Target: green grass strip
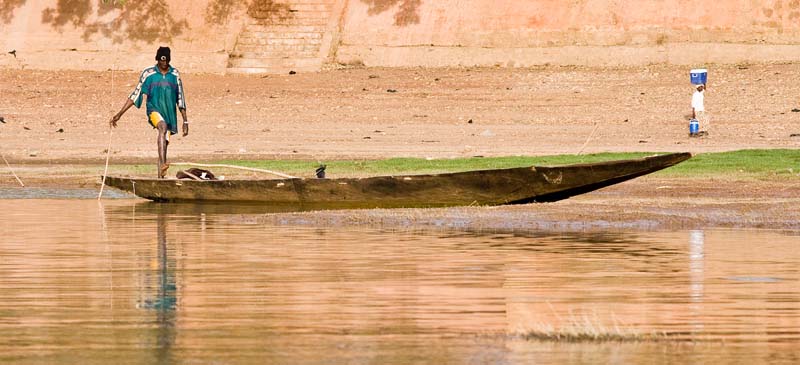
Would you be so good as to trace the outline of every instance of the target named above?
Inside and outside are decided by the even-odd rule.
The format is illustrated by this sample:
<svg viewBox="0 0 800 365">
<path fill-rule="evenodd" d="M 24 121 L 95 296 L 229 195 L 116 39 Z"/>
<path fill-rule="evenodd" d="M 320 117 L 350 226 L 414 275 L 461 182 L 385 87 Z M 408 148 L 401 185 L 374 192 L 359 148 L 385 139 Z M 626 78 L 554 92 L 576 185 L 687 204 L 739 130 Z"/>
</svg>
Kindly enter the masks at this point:
<svg viewBox="0 0 800 365">
<path fill-rule="evenodd" d="M 496 169 L 529 166 L 534 165 L 562 165 L 578 163 L 586 163 L 634 158 L 650 155 L 649 153 L 604 153 L 591 155 L 566 155 L 533 157 L 527 156 L 509 157 L 473 158 L 439 159 L 405 158 L 394 158 L 382 160 L 336 160 L 323 162 L 327 167 L 327 171 L 341 175 L 380 175 L 437 173 L 476 170 Z M 261 160 L 257 161 L 224 160 L 214 163 L 228 164 L 286 172 L 286 173 L 313 172 L 320 164 L 314 161 Z"/>
<path fill-rule="evenodd" d="M 800 177 L 800 150 L 782 149 L 770 149 L 768 150 L 741 150 L 729 152 L 696 154 L 692 159 L 663 171 L 661 175 L 678 176 L 694 176 L 698 177 L 721 176 L 744 178 Z"/>
<path fill-rule="evenodd" d="M 636 153 L 605 153 L 582 155 L 565 155 L 442 159 L 402 158 L 395 158 L 380 160 L 339 160 L 323 161 L 327 166 L 328 176 L 365 176 L 436 173 L 518 167 L 534 165 L 543 166 L 553 166 L 637 158 L 657 154 L 646 152 Z M 800 178 L 800 150 L 786 149 L 769 149 L 765 150 L 741 150 L 728 152 L 695 154 L 693 158 L 678 165 L 655 173 L 662 177 L 674 177 L 697 178 L 717 177 L 732 179 L 751 179 Z M 293 160 L 221 160 L 208 163 L 226 164 L 265 169 L 301 176 L 311 176 L 320 163 L 315 161 Z M 148 171 L 154 169 L 150 165 L 128 166 L 128 169 Z"/>
</svg>

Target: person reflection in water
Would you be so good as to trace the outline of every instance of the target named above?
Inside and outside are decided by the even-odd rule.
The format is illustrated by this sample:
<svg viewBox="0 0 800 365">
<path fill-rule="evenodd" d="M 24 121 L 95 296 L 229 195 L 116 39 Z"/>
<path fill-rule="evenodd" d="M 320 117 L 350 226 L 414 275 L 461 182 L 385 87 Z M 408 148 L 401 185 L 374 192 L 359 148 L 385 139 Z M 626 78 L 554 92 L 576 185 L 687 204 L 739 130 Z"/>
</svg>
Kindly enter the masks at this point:
<svg viewBox="0 0 800 365">
<path fill-rule="evenodd" d="M 151 277 L 152 271 L 147 270 L 145 284 L 142 289 L 145 298 L 139 302 L 140 308 L 156 311 L 157 333 L 154 346 L 157 352 L 155 354 L 158 359 L 158 363 L 170 363 L 171 349 L 176 337 L 175 326 L 177 301 L 175 268 L 176 264 L 174 258 L 170 259 L 167 243 L 167 216 L 159 211 L 157 218 L 157 268 L 155 272 L 156 284 L 154 286 Z"/>
<path fill-rule="evenodd" d="M 160 212 L 157 219 L 158 261 L 158 268 L 157 275 L 158 281 L 156 298 L 144 299 L 143 307 L 149 309 L 156 309 L 160 312 L 167 311 L 174 311 L 177 303 L 176 290 L 176 283 L 174 270 L 175 264 L 174 259 L 170 260 L 168 255 L 166 234 L 167 218 Z"/>
</svg>

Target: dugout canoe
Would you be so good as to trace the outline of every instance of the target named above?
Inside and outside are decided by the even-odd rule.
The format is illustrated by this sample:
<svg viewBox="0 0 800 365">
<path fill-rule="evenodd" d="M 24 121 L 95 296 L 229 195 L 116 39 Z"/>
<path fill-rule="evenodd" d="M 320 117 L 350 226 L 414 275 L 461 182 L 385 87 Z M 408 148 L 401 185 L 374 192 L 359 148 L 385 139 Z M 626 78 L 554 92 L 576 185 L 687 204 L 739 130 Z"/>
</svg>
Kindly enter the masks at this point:
<svg viewBox="0 0 800 365">
<path fill-rule="evenodd" d="M 279 206 L 292 206 L 303 209 L 427 207 L 519 204 L 557 201 L 612 185 L 657 171 L 677 164 L 690 158 L 691 153 L 672 153 L 635 159 L 560 166 L 539 166 L 420 175 L 384 176 L 361 178 L 336 178 L 328 179 L 308 178 L 204 181 L 107 176 L 106 185 L 126 191 L 143 198 L 160 202 L 232 202 L 265 204 Z"/>
</svg>

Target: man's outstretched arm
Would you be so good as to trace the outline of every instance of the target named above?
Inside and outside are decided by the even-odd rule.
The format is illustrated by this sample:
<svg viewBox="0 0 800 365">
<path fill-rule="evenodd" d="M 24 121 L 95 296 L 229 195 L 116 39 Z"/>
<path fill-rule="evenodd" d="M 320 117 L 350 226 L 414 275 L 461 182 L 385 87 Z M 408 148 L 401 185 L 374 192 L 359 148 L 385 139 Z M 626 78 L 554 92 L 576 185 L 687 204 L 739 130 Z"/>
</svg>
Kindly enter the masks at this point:
<svg viewBox="0 0 800 365">
<path fill-rule="evenodd" d="M 128 98 L 123 106 L 120 111 L 111 118 L 109 124 L 112 127 L 116 127 L 118 122 L 121 117 L 130 107 L 134 105 L 133 101 L 132 100 Z"/>
</svg>

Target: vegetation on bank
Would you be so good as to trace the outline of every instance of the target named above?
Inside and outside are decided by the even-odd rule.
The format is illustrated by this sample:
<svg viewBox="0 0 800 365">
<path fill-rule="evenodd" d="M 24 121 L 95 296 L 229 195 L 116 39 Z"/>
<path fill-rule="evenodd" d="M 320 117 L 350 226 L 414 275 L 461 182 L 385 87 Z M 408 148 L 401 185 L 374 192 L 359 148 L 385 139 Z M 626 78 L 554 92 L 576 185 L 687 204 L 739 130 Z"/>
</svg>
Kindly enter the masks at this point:
<svg viewBox="0 0 800 365">
<path fill-rule="evenodd" d="M 312 177 L 316 168 L 321 164 L 327 165 L 327 177 L 351 177 L 385 175 L 440 173 L 447 172 L 518 167 L 534 165 L 549 166 L 606 161 L 644 157 L 655 153 L 641 152 L 639 153 L 607 153 L 580 155 L 529 156 L 443 159 L 397 158 L 378 160 L 336 160 L 328 161 L 286 160 L 230 160 L 208 161 L 212 164 L 224 164 L 270 170 L 300 177 Z M 735 180 L 800 178 L 800 150 L 779 149 L 767 150 L 743 150 L 727 152 L 696 154 L 689 160 L 667 169 L 654 173 L 654 176 L 669 178 L 706 178 L 715 177 Z M 149 175 L 154 169 L 153 165 L 139 165 L 115 166 L 109 170 L 111 174 Z M 214 173 L 229 176 L 241 175 L 243 173 L 223 168 L 210 168 Z M 186 166 L 174 166 L 170 171 L 170 175 L 174 175 L 177 170 L 187 168 Z M 246 173 L 250 176 L 269 176 L 256 173 Z"/>
<path fill-rule="evenodd" d="M 698 154 L 689 160 L 659 173 L 665 176 L 681 176 L 702 177 L 720 175 L 728 176 L 735 178 L 800 177 L 800 150 L 784 149 L 768 149 L 766 150 L 743 150 L 727 152 Z"/>
<path fill-rule="evenodd" d="M 442 159 L 396 158 L 381 160 L 358 160 L 326 161 L 328 175 L 343 176 L 362 176 L 435 173 L 487 169 L 508 168 L 533 165 L 550 166 L 638 158 L 655 154 L 642 152 L 640 153 L 606 153 L 583 155 L 532 156 Z M 767 150 L 743 150 L 727 152 L 695 154 L 691 159 L 680 164 L 656 173 L 660 177 L 698 177 L 723 176 L 735 179 L 789 177 L 800 177 L 800 150 L 779 149 Z M 321 164 L 315 161 L 266 160 L 256 161 L 219 161 L 214 163 L 229 164 L 278 171 L 293 175 L 304 176 L 313 175 L 314 170 Z"/>
<path fill-rule="evenodd" d="M 518 167 L 534 165 L 551 166 L 635 158 L 654 154 L 643 152 L 638 153 L 607 153 L 584 155 L 569 155 L 474 158 L 442 159 L 398 158 L 379 160 L 338 160 L 326 161 L 278 160 L 235 160 L 201 161 L 210 164 L 224 164 L 270 170 L 300 177 L 312 177 L 321 163 L 327 165 L 327 178 L 376 176 L 381 175 L 421 174 Z M 714 179 L 730 181 L 760 180 L 795 184 L 800 178 L 800 149 L 772 149 L 768 150 L 744 150 L 727 152 L 698 154 L 685 162 L 650 175 L 662 178 L 695 179 Z M 87 185 L 97 183 L 97 177 L 103 175 L 103 166 L 82 164 L 50 166 L 36 164 L 13 167 L 26 185 L 69 184 Z M 108 175 L 138 176 L 143 177 L 156 175 L 154 163 L 142 164 L 115 164 L 108 167 Z M 240 179 L 275 178 L 270 174 L 226 168 L 210 167 L 213 174 L 231 179 Z M 19 186 L 11 175 L 6 171 L 4 180 L 0 179 L 0 186 Z M 172 177 L 180 170 L 189 167 L 174 165 L 167 174 Z M 181 161 L 178 156 L 172 162 Z"/>
</svg>

